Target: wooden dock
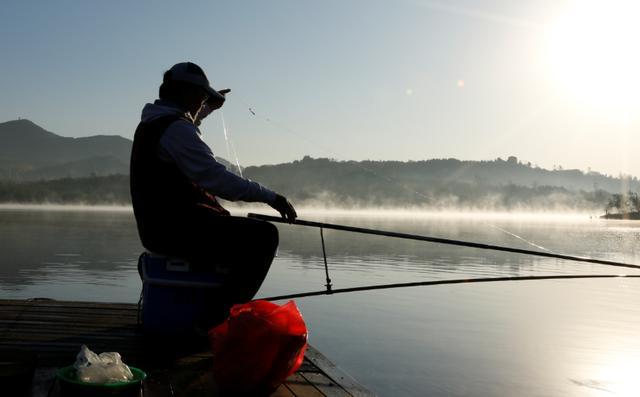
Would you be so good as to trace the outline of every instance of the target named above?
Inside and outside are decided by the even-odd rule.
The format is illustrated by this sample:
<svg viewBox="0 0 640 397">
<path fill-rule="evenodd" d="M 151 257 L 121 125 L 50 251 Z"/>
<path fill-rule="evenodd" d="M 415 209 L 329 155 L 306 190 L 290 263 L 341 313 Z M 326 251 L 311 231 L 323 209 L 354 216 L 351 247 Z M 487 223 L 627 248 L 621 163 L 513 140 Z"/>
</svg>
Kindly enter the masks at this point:
<svg viewBox="0 0 640 397">
<path fill-rule="evenodd" d="M 133 304 L 78 302 L 68 302 L 38 299 L 33 300 L 0 300 L 0 355 L 7 351 L 33 353 L 37 356 L 37 366 L 29 396 L 36 397 L 55 397 L 59 395 L 55 377 L 56 368 L 73 364 L 81 345 L 85 344 L 95 352 L 119 351 L 126 363 L 145 370 L 148 376 L 143 385 L 142 395 L 146 397 L 199 396 L 216 396 L 211 367 L 211 354 L 207 349 L 163 362 L 149 358 L 149 345 L 139 330 L 137 306 Z M 373 395 L 332 363 L 314 348 L 308 347 L 303 366 L 273 393 L 273 397 L 361 397 Z"/>
</svg>

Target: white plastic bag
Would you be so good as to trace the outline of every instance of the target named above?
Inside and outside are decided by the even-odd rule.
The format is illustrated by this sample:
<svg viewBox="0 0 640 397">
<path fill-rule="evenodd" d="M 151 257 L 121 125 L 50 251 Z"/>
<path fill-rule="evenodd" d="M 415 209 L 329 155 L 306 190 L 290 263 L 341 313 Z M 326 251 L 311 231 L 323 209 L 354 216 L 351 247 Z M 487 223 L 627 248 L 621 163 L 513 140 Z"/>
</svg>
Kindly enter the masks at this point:
<svg viewBox="0 0 640 397">
<path fill-rule="evenodd" d="M 133 375 L 128 366 L 122 362 L 120 354 L 116 352 L 105 352 L 98 355 L 89 349 L 83 344 L 74 364 L 79 382 L 80 381 L 90 383 L 108 383 L 129 381 L 133 379 Z"/>
</svg>

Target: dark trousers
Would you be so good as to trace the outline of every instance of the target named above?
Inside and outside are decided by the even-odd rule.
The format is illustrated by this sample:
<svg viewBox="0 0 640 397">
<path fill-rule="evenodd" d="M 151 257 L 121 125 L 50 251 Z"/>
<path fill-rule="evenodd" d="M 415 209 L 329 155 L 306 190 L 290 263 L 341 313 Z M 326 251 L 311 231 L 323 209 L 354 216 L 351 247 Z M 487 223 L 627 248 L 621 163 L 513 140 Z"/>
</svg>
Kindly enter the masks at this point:
<svg viewBox="0 0 640 397">
<path fill-rule="evenodd" d="M 226 281 L 219 292 L 219 299 L 228 304 L 242 303 L 251 300 L 259 289 L 270 267 L 278 247 L 278 230 L 272 223 L 243 217 L 223 216 L 203 209 L 197 211 L 186 219 L 182 219 L 164 230 L 155 230 L 151 238 L 145 242 L 145 247 L 155 253 L 186 259 L 196 271 L 215 271 L 223 274 Z"/>
</svg>

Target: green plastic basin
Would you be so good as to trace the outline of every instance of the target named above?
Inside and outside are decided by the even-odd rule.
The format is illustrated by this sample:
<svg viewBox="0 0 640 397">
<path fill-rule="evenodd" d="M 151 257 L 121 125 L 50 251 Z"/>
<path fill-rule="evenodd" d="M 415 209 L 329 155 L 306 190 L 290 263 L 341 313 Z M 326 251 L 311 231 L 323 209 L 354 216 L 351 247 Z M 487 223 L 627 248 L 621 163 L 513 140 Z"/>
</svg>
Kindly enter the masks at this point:
<svg viewBox="0 0 640 397">
<path fill-rule="evenodd" d="M 76 370 L 72 365 L 58 369 L 57 376 L 60 387 L 60 397 L 101 397 L 106 396 L 129 397 L 139 397 L 143 381 L 146 377 L 146 373 L 138 368 L 129 366 L 134 378 L 130 381 L 99 384 L 82 382 L 77 379 Z"/>
</svg>

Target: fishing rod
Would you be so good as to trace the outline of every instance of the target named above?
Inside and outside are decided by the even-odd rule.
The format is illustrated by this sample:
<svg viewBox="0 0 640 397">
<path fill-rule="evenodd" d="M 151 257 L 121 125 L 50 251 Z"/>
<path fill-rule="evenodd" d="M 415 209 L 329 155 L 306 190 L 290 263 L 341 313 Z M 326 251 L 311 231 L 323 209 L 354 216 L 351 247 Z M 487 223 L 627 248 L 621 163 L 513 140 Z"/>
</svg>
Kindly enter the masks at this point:
<svg viewBox="0 0 640 397">
<path fill-rule="evenodd" d="M 522 249 L 481 243 L 441 238 L 388 231 L 319 222 L 300 220 L 289 221 L 279 217 L 253 213 L 249 213 L 247 217 L 260 220 L 279 223 L 286 223 L 323 229 L 330 229 L 344 231 L 412 240 L 467 247 L 507 252 L 573 261 L 590 263 L 617 267 L 621 267 L 635 269 L 640 269 L 640 265 L 584 257 Z"/>
<path fill-rule="evenodd" d="M 496 277 L 478 278 L 456 279 L 403 283 L 373 285 L 358 287 L 335 289 L 331 289 L 308 292 L 260 298 L 261 300 L 274 301 L 299 298 L 346 293 L 388 289 L 392 289 L 412 287 L 460 284 L 485 283 L 515 281 L 565 280 L 570 279 L 593 279 L 616 278 L 640 278 L 640 274 L 636 275 L 593 274 L 585 274 L 581 275 L 559 275 L 537 276 L 516 276 Z"/>
</svg>

